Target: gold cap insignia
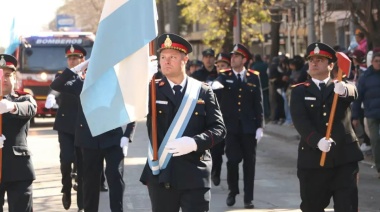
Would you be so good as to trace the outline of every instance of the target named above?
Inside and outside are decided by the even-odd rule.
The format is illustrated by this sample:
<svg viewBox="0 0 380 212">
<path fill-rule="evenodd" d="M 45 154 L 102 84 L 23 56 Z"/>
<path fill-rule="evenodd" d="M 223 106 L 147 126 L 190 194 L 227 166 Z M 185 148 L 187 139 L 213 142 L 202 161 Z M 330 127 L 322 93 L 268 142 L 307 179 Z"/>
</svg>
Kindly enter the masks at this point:
<svg viewBox="0 0 380 212">
<path fill-rule="evenodd" d="M 222 60 L 222 55 L 220 53 L 217 59 L 218 60 Z"/>
<path fill-rule="evenodd" d="M 71 53 L 74 53 L 75 49 L 73 46 L 74 45 L 71 45 L 70 50 Z"/>
<path fill-rule="evenodd" d="M 0 66 L 5 66 L 6 64 L 6 60 L 5 62 L 4 56 L 1 56 L 0 62 Z"/>
<path fill-rule="evenodd" d="M 172 42 L 168 34 L 167 37 L 164 42 L 164 46 L 167 47 L 171 47 L 172 46 Z"/>
<path fill-rule="evenodd" d="M 233 51 L 237 51 L 238 50 L 238 46 L 237 43 L 234 47 Z"/>
<path fill-rule="evenodd" d="M 314 54 L 319 54 L 320 52 L 320 50 L 317 43 L 316 46 L 314 49 Z"/>
</svg>

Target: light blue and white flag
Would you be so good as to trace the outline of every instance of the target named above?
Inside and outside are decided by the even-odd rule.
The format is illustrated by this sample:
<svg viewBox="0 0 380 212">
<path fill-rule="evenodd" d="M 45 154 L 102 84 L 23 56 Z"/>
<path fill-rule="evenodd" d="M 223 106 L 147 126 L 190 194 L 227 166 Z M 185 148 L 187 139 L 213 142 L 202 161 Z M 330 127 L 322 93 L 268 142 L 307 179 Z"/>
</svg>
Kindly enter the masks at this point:
<svg viewBox="0 0 380 212">
<path fill-rule="evenodd" d="M 15 18 L 13 18 L 12 23 L 10 30 L 10 42 L 8 46 L 5 51 L 5 54 L 13 54 L 14 52 L 17 48 L 20 43 L 19 37 L 16 32 L 15 23 Z"/>
<path fill-rule="evenodd" d="M 105 132 L 145 117 L 147 113 L 147 103 L 149 72 L 149 42 L 157 36 L 157 13 L 155 0 L 106 0 L 101 16 L 91 57 L 82 92 L 80 96 L 84 113 L 93 137 Z"/>
</svg>

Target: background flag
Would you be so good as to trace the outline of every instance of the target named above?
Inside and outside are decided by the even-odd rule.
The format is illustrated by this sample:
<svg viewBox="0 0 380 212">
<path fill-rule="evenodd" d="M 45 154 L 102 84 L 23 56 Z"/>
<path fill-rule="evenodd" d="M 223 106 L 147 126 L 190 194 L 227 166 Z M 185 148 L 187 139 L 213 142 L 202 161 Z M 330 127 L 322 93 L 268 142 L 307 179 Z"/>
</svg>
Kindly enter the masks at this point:
<svg viewBox="0 0 380 212">
<path fill-rule="evenodd" d="M 83 110 L 90 128 L 92 135 L 96 136 L 110 130 L 121 126 L 146 116 L 147 112 L 147 102 L 149 74 L 149 42 L 153 40 L 157 35 L 157 13 L 155 0 L 106 0 L 101 16 L 91 57 L 82 92 L 80 96 Z"/>
<path fill-rule="evenodd" d="M 16 32 L 15 27 L 15 18 L 13 18 L 11 27 L 10 32 L 10 42 L 8 47 L 6 48 L 5 53 L 6 54 L 13 54 L 14 52 L 17 48 L 20 43 L 19 38 Z"/>
</svg>

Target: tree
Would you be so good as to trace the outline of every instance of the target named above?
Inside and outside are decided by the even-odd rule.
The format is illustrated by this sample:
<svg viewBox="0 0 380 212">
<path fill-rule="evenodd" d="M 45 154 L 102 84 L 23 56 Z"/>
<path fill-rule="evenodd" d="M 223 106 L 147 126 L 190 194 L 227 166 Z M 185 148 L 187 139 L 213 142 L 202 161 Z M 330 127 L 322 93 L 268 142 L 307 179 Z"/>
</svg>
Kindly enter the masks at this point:
<svg viewBox="0 0 380 212">
<path fill-rule="evenodd" d="M 182 15 L 188 23 L 199 23 L 206 26 L 206 30 L 203 37 L 203 41 L 206 45 L 211 46 L 216 49 L 219 49 L 223 51 L 230 51 L 233 46 L 233 23 L 236 12 L 236 1 L 224 0 L 179 0 L 179 4 L 183 6 Z M 263 0 L 241 0 L 241 4 L 240 9 L 241 9 L 242 43 L 250 47 L 253 39 L 254 38 L 261 37 L 259 30 L 257 30 L 252 26 L 260 22 L 269 22 L 269 15 L 267 10 L 263 9 Z"/>
<path fill-rule="evenodd" d="M 65 0 L 65 4 L 58 9 L 56 13 L 61 14 L 71 15 L 75 17 L 75 21 L 76 27 L 84 31 L 96 32 L 101 13 L 104 5 L 104 0 L 80 0 L 82 1 L 74 0 Z M 52 20 L 49 25 L 50 30 L 56 30 L 56 21 Z"/>
<path fill-rule="evenodd" d="M 348 11 L 350 9 L 354 22 L 360 30 L 366 34 L 368 45 L 368 47 L 380 47 L 380 0 L 366 0 L 365 3 L 355 0 L 345 0 Z"/>
</svg>

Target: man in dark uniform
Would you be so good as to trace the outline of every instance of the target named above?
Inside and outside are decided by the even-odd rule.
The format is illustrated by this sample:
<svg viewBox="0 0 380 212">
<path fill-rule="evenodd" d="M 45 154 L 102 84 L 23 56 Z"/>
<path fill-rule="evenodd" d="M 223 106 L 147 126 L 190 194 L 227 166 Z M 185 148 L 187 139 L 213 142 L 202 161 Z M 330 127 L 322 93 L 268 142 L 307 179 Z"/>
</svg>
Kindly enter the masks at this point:
<svg viewBox="0 0 380 212">
<path fill-rule="evenodd" d="M 190 76 L 200 81 L 204 82 L 210 77 L 216 78 L 217 77 L 217 73 L 215 65 L 215 51 L 212 49 L 210 48 L 205 50 L 202 52 L 203 58 L 202 56 L 203 67 L 196 71 Z"/>
<path fill-rule="evenodd" d="M 192 46 L 183 38 L 174 34 L 163 34 L 158 39 L 161 70 L 165 77 L 156 82 L 156 101 L 152 102 L 151 95 L 149 101 L 149 113 L 147 117 L 147 124 L 150 140 L 152 140 L 152 104 L 156 104 L 157 114 L 157 140 L 159 149 L 158 154 L 159 160 L 153 160 L 151 147 L 148 155 L 148 159 L 140 179 L 143 184 L 147 185 L 153 212 L 178 212 L 181 208 L 183 212 L 203 212 L 209 210 L 211 181 L 210 177 L 212 164 L 209 149 L 225 137 L 226 132 L 221 113 L 213 92 L 209 86 L 186 75 L 185 68 L 188 58 L 188 53 L 192 53 Z"/>
<path fill-rule="evenodd" d="M 7 192 L 7 197 L 9 212 L 33 212 L 32 189 L 32 183 L 35 179 L 35 175 L 31 159 L 31 153 L 27 144 L 27 135 L 29 128 L 29 123 L 31 119 L 36 114 L 37 108 L 36 102 L 31 95 L 21 92 L 14 91 L 16 83 L 16 74 L 17 60 L 13 56 L 5 54 L 0 54 L 0 69 L 3 69 L 3 75 L 2 94 L 3 98 L 0 102 L 0 114 L 2 114 L 2 134 L 0 140 L 0 148 L 2 148 L 2 177 L 0 185 L 0 204 L 1 212 L 3 211 L 4 200 L 5 192 Z"/>
<path fill-rule="evenodd" d="M 221 84 L 223 88 L 222 91 L 220 104 L 227 130 L 226 145 L 225 149 L 227 160 L 227 181 L 229 189 L 229 193 L 226 202 L 229 207 L 235 205 L 235 198 L 239 191 L 239 164 L 243 159 L 244 189 L 244 208 L 254 208 L 253 201 L 254 184 L 257 142 L 260 140 L 263 134 L 263 113 L 261 89 L 259 76 L 259 72 L 246 69 L 245 65 L 252 56 L 248 49 L 241 44 L 236 44 L 231 53 L 231 69 L 222 71 L 212 86 L 215 90 L 215 84 Z"/>
<path fill-rule="evenodd" d="M 214 146 L 211 150 L 212 160 L 213 164 L 212 169 L 211 178 L 215 186 L 218 186 L 220 183 L 220 177 L 223 160 L 224 150 L 225 146 L 225 142 L 224 140 L 219 143 L 219 144 Z M 230 54 L 224 53 L 219 53 L 216 57 L 216 59 L 215 66 L 218 73 L 223 70 L 230 69 Z M 216 95 L 218 102 L 221 102 L 222 94 L 222 90 L 220 89 L 214 91 Z M 217 77 L 209 76 L 209 77 L 206 82 L 212 82 Z"/>
<path fill-rule="evenodd" d="M 88 64 L 88 60 L 70 69 L 65 69 L 62 74 L 55 79 L 51 84 L 51 88 L 59 92 L 75 95 L 78 100 L 78 112 L 75 129 L 75 145 L 81 148 L 83 163 L 83 189 L 84 211 L 98 212 L 99 202 L 99 193 L 100 189 L 99 184 L 103 167 L 103 158 L 106 162 L 106 169 L 105 173 L 109 187 L 109 195 L 111 211 L 119 212 L 123 211 L 123 201 L 124 183 L 123 179 L 124 161 L 123 148 L 132 139 L 135 126 L 134 122 L 127 125 L 127 127 L 124 133 L 121 127 L 109 131 L 97 136 L 93 137 L 91 133 L 85 117 L 79 97 L 83 87 L 85 74 L 77 75 L 81 72 L 85 72 Z"/>
<path fill-rule="evenodd" d="M 336 60 L 335 51 L 329 46 L 323 43 L 311 43 L 307 49 L 307 56 L 309 63 L 309 74 L 312 78 L 305 82 L 294 86 L 291 96 L 291 103 L 290 107 L 294 125 L 301 137 L 298 149 L 298 155 L 297 174 L 300 184 L 300 193 L 302 201 L 300 207 L 302 211 L 313 212 L 322 212 L 329 204 L 331 197 L 334 199 L 334 212 L 352 212 L 356 211 L 354 204 L 358 201 L 353 198 L 357 191 L 358 171 L 359 173 L 358 161 L 362 160 L 363 156 L 358 144 L 358 140 L 355 135 L 350 122 L 351 116 L 350 103 L 358 97 L 356 87 L 343 81 L 339 82 L 330 80 L 330 73 Z M 334 94 L 338 94 L 338 100 L 330 139 L 326 139 L 325 136 L 333 100 Z M 324 167 L 320 166 L 321 152 L 326 152 L 327 154 Z"/>
<path fill-rule="evenodd" d="M 58 139 L 60 146 L 60 160 L 61 166 L 60 166 L 62 178 L 62 185 L 61 193 L 63 193 L 62 200 L 63 207 L 67 210 L 71 207 L 71 202 L 72 174 L 77 174 L 76 178 L 78 185 L 76 185 L 77 193 L 77 205 L 79 210 L 83 209 L 83 204 L 82 173 L 82 167 L 81 152 L 79 147 L 75 146 L 75 124 L 78 112 L 78 100 L 74 95 L 65 93 L 60 93 L 53 91 L 47 96 L 45 107 L 50 108 L 54 105 L 56 97 L 58 99 L 59 105 L 54 124 L 53 129 L 58 132 Z M 85 57 L 87 53 L 85 49 L 79 45 L 70 45 L 65 48 L 65 53 L 67 60 L 68 67 L 72 68 L 85 61 Z M 73 170 L 75 166 L 77 170 Z M 60 75 L 57 73 L 56 77 Z"/>
</svg>

